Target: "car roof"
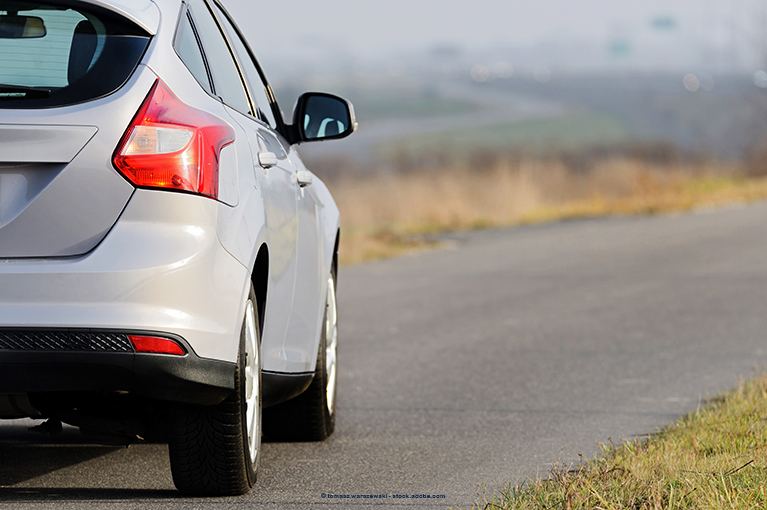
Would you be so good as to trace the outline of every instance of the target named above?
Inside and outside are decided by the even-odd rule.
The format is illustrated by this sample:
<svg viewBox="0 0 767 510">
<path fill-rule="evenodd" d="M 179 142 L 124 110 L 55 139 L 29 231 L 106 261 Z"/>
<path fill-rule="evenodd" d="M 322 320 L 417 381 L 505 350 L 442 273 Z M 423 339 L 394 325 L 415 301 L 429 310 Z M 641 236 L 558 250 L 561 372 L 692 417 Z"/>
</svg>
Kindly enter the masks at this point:
<svg viewBox="0 0 767 510">
<path fill-rule="evenodd" d="M 136 23 L 151 35 L 156 34 L 160 21 L 160 12 L 158 6 L 151 0 L 80 0 L 86 3 L 93 4 L 120 14 Z"/>
</svg>

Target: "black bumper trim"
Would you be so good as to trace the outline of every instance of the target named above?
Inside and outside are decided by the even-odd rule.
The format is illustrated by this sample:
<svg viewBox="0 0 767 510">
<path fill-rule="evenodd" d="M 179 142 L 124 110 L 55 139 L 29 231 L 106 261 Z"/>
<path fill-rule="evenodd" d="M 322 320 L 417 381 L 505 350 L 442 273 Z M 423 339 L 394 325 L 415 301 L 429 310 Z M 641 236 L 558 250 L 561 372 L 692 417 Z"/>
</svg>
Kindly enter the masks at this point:
<svg viewBox="0 0 767 510">
<path fill-rule="evenodd" d="M 0 329 L 0 351 L 64 351 L 68 352 L 75 351 L 98 352 L 133 352 L 133 347 L 126 333 L 122 333 L 73 329 Z"/>
<path fill-rule="evenodd" d="M 0 349 L 0 393 L 42 393 L 72 391 L 126 391 L 162 400 L 210 405 L 219 403 L 229 395 L 234 388 L 235 363 L 202 358 L 196 355 L 186 341 L 176 335 L 156 332 L 133 331 L 129 333 L 161 336 L 171 338 L 181 344 L 188 352 L 183 356 L 126 352 L 107 352 L 56 350 L 16 350 Z M 128 334 L 124 331 L 106 331 L 102 334 Z"/>
<path fill-rule="evenodd" d="M 262 403 L 263 407 L 269 407 L 284 402 L 301 394 L 308 388 L 312 381 L 314 373 L 289 373 L 262 371 L 262 380 L 263 396 Z"/>
</svg>

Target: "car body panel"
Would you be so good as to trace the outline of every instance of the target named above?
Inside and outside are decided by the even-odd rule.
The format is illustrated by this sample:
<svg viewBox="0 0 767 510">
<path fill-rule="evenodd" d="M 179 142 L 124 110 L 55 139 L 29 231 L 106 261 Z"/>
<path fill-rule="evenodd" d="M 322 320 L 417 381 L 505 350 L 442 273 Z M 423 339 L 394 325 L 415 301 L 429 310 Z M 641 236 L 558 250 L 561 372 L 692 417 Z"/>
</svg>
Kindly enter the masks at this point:
<svg viewBox="0 0 767 510">
<path fill-rule="evenodd" d="M 95 126 L 58 125 L 34 125 L 0 124 L 0 161 L 22 163 L 70 163 L 73 159 L 91 139 L 99 129 Z"/>
<path fill-rule="evenodd" d="M 192 195 L 140 189 L 135 191 L 119 221 L 95 251 L 84 256 L 62 259 L 0 259 L 0 326 L 9 327 L 140 329 L 173 333 L 185 338 L 198 356 L 232 362 L 236 361 L 237 347 L 230 339 L 239 335 L 240 298 L 248 278 L 248 269 L 228 253 L 220 243 L 216 232 L 218 202 Z"/>
<path fill-rule="evenodd" d="M 327 279 L 327 268 L 323 265 L 321 233 L 318 220 L 319 201 L 316 193 L 309 184 L 300 188 L 298 204 L 298 228 L 299 232 L 298 253 L 298 266 L 294 299 L 294 316 L 287 334 L 286 345 L 300 345 L 302 339 L 312 339 L 318 336 L 324 308 L 323 284 Z M 312 352 L 311 345 L 302 353 L 307 361 L 311 363 L 311 358 L 316 358 L 316 348 Z M 295 152 L 291 159 L 300 160 Z"/>
<path fill-rule="evenodd" d="M 240 116 L 239 121 L 245 128 L 248 136 L 257 186 L 263 193 L 263 206 L 266 212 L 266 229 L 270 258 L 270 266 L 262 341 L 262 361 L 264 370 L 285 371 L 285 363 L 291 360 L 286 355 L 286 333 L 295 311 L 293 305 L 296 279 L 298 230 L 297 217 L 297 199 L 298 189 L 295 179 L 295 171 L 275 136 L 254 119 L 250 119 Z M 264 168 L 257 164 L 259 152 L 274 152 L 278 163 L 270 168 Z M 301 372 L 307 369 L 301 363 L 296 371 Z"/>
<path fill-rule="evenodd" d="M 270 257 L 270 269 L 262 341 L 262 358 L 264 371 L 283 373 L 302 373 L 314 371 L 327 282 L 326 277 L 330 270 L 337 231 L 340 223 L 339 212 L 328 190 L 318 179 L 306 190 L 318 203 L 309 210 L 317 209 L 320 223 L 313 238 L 302 242 L 307 257 L 319 252 L 322 256 L 313 260 L 309 259 L 315 279 L 311 293 L 307 294 L 296 276 L 299 245 L 299 220 L 297 215 L 300 191 L 297 185 L 296 173 L 300 169 L 307 170 L 298 154 L 281 135 L 261 122 L 224 106 L 227 112 L 226 120 L 237 130 L 237 125 L 246 132 L 251 154 L 252 170 L 256 178 L 255 189 L 250 187 L 242 147 L 237 148 L 241 194 L 256 192 L 258 196 L 247 202 L 262 200 L 266 225 L 264 237 L 256 233 L 252 223 L 236 235 L 238 248 L 234 248 L 232 243 L 224 242 L 241 261 L 244 253 L 250 252 L 250 268 L 263 241 L 268 245 Z M 144 60 L 144 64 L 151 68 L 164 69 L 174 79 L 186 76 L 183 82 L 165 81 L 182 100 L 195 107 L 196 101 L 207 102 L 210 97 L 198 84 L 172 49 L 172 42 L 178 20 L 164 17 Z M 258 152 L 264 150 L 275 153 L 278 159 L 277 166 L 265 170 L 258 165 Z M 164 13 L 167 6 L 178 4 L 177 0 L 156 0 Z M 308 300 L 305 295 L 314 295 L 317 301 Z M 226 215 L 236 215 L 236 211 L 228 211 Z M 301 295 L 297 296 L 299 284 Z"/>
<path fill-rule="evenodd" d="M 93 249 L 103 238 L 118 218 L 134 189 L 112 166 L 110 156 L 152 85 L 157 78 L 149 69 L 139 66 L 127 85 L 109 96 L 82 104 L 53 108 L 26 110 L 3 110 L 1 134 L 8 134 L 12 126 L 22 126 L 20 136 L 30 139 L 37 136 L 40 141 L 35 148 L 27 146 L 26 159 L 34 162 L 24 166 L 15 165 L 19 157 L 13 150 L 0 150 L 0 171 L 4 183 L 14 183 L 13 189 L 5 188 L 0 193 L 0 207 L 4 213 L 0 220 L 0 258 L 60 257 L 81 255 Z M 67 159 L 68 154 L 62 151 L 61 143 L 68 139 L 81 146 L 69 163 L 61 164 L 50 163 L 50 159 Z M 83 140 L 89 133 L 93 133 L 89 140 Z M 107 117 L 111 122 L 98 122 Z"/>
<path fill-rule="evenodd" d="M 76 105 L 30 110 L 3 110 L 3 125 L 21 126 L 20 133 L 35 125 L 40 131 L 30 138 L 55 133 L 48 150 L 24 157 L 42 159 L 54 176 L 41 184 L 26 174 L 28 203 L 8 201 L 0 210 L 0 328 L 85 328 L 158 331 L 182 337 L 198 357 L 232 364 L 237 360 L 240 333 L 257 253 L 266 246 L 269 259 L 261 346 L 264 371 L 274 374 L 311 374 L 315 368 L 326 295 L 340 221 L 339 212 L 325 184 L 315 177 L 311 186 L 298 187 L 297 171 L 307 171 L 300 157 L 281 134 L 258 120 L 233 110 L 203 90 L 172 47 L 182 3 L 178 0 L 123 2 L 87 0 L 125 16 L 154 35 L 138 67 L 123 87 L 103 98 Z M 158 76 L 185 105 L 209 112 L 233 127 L 236 141 L 222 149 L 219 160 L 219 200 L 183 193 L 135 188 L 113 166 L 112 155 Z M 22 180 L 18 165 L 0 140 L 0 194 Z M 273 152 L 278 160 L 275 166 L 266 169 L 258 164 L 258 152 Z M 59 142 L 68 136 L 74 140 L 71 146 Z"/>
<path fill-rule="evenodd" d="M 151 35 L 155 34 L 161 19 L 160 12 L 157 5 L 151 0 L 79 0 L 85 3 L 92 4 L 114 12 L 123 16 L 129 19 L 141 27 Z"/>
<path fill-rule="evenodd" d="M 219 210 L 225 217 L 218 224 L 227 224 L 220 232 L 221 243 L 241 262 L 251 269 L 262 243 L 268 244 L 270 259 L 270 270 L 262 338 L 263 368 L 268 371 L 294 373 L 313 372 L 319 338 L 318 334 L 300 338 L 297 345 L 286 344 L 286 333 L 292 320 L 297 317 L 293 302 L 296 280 L 296 251 L 298 244 L 297 204 L 298 196 L 295 160 L 298 156 L 281 138 L 276 132 L 257 120 L 242 114 L 217 101 L 202 89 L 173 49 L 178 17 L 164 16 L 141 64 L 162 74 L 163 80 L 180 99 L 191 106 L 208 110 L 223 119 L 236 130 L 235 155 L 238 167 L 236 177 L 226 168 L 220 168 L 219 182 L 229 179 L 238 181 L 238 205 L 231 210 L 219 206 Z M 260 150 L 270 150 L 278 156 L 278 165 L 265 171 L 257 163 Z M 164 13 L 167 4 L 180 5 L 176 0 L 157 0 Z M 239 218 L 240 224 L 234 227 L 228 223 L 234 219 Z M 259 201 L 262 212 L 257 214 L 251 210 L 259 207 Z"/>
</svg>

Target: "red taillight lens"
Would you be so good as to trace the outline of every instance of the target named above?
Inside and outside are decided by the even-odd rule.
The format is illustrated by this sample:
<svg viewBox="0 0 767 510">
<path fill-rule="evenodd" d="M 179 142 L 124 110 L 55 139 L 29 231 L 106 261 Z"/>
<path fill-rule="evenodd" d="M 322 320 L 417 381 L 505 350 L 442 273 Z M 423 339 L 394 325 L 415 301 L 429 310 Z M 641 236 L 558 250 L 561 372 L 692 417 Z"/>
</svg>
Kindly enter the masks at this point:
<svg viewBox="0 0 767 510">
<path fill-rule="evenodd" d="M 170 354 L 175 355 L 182 355 L 186 354 L 185 349 L 172 340 L 166 338 L 158 337 L 141 336 L 133 335 L 128 335 L 128 337 L 135 348 L 136 352 L 145 353 Z"/>
<path fill-rule="evenodd" d="M 189 106 L 179 100 L 162 81 L 158 79 L 122 138 L 113 158 L 114 166 L 135 186 L 187 191 L 215 198 L 218 192 L 218 165 L 221 149 L 234 141 L 234 130 L 224 121 L 213 115 Z"/>
</svg>

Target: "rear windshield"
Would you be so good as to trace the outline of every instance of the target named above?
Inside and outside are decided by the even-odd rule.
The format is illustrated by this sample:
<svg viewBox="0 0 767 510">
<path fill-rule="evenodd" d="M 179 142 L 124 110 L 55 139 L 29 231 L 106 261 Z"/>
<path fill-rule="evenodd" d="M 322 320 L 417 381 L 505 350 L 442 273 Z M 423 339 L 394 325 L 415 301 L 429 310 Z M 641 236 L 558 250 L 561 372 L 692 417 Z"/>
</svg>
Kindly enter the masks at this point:
<svg viewBox="0 0 767 510">
<path fill-rule="evenodd" d="M 129 78 L 143 55 L 150 37 L 138 27 L 127 20 L 107 11 L 75 2 L 51 2 L 47 4 L 15 0 L 0 0 L 0 108 L 37 108 L 68 105 L 98 98 L 114 92 Z"/>
</svg>

